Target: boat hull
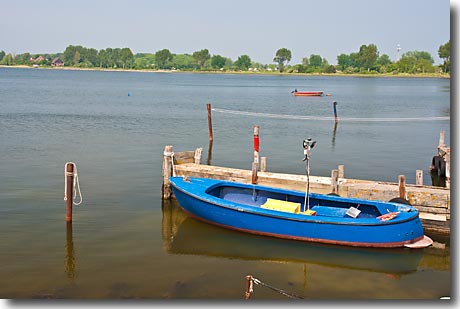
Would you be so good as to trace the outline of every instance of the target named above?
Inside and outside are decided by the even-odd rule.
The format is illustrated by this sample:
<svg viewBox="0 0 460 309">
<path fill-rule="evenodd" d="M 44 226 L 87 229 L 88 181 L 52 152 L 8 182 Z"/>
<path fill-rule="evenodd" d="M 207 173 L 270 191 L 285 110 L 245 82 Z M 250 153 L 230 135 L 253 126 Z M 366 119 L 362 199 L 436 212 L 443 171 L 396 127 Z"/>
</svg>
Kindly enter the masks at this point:
<svg viewBox="0 0 460 309">
<path fill-rule="evenodd" d="M 314 216 L 309 216 L 302 214 L 289 213 L 261 208 L 238 202 L 226 200 L 208 193 L 214 188 L 226 186 L 243 190 L 261 190 L 265 192 L 273 192 L 277 194 L 287 194 L 301 197 L 305 193 L 294 191 L 242 184 L 198 178 L 190 178 L 188 182 L 179 177 L 171 177 L 171 183 L 174 194 L 183 210 L 193 217 L 208 223 L 231 229 L 249 233 L 274 237 L 304 241 L 352 246 L 369 247 L 399 247 L 416 242 L 424 238 L 422 226 L 417 212 L 404 213 L 392 220 L 383 222 L 374 217 L 361 219 Z M 363 203 L 370 201 L 354 199 L 344 199 L 348 202 Z M 321 196 L 327 199 L 331 199 L 331 203 L 344 198 L 327 196 Z M 322 195 L 311 194 L 311 199 L 317 198 Z"/>
<path fill-rule="evenodd" d="M 295 97 L 296 96 L 322 96 L 323 94 L 323 92 L 321 91 L 316 91 L 304 92 L 300 92 L 298 91 L 293 93 Z"/>
</svg>

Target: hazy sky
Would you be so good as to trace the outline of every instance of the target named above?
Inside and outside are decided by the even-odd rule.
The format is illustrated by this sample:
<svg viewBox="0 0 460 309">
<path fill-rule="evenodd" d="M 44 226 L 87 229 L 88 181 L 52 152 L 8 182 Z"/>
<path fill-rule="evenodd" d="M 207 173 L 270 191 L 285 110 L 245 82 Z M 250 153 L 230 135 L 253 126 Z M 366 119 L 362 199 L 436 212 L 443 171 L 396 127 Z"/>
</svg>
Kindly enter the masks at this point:
<svg viewBox="0 0 460 309">
<path fill-rule="evenodd" d="M 219 0 L 89 0 L 67 1 L 44 0 L 38 1 L 16 0 L 1 0 L 0 29 L 0 49 L 8 53 L 50 53 L 63 52 L 68 45 L 80 45 L 97 49 L 129 47 L 135 53 L 144 52 L 153 53 L 166 47 L 173 53 L 188 53 L 207 48 L 211 54 L 218 54 L 235 60 L 242 54 L 248 54 L 253 61 L 270 64 L 279 48 L 286 47 L 292 51 L 291 64 L 300 63 L 302 58 L 316 53 L 324 57 L 332 64 L 336 64 L 337 54 L 357 52 L 361 45 L 375 44 L 380 54 L 388 54 L 393 61 L 397 59 L 397 44 L 401 45 L 401 53 L 417 50 L 430 52 L 436 63 L 442 63 L 437 54 L 439 46 L 450 40 L 450 2 L 446 0 L 236 0 L 227 1 Z"/>
</svg>

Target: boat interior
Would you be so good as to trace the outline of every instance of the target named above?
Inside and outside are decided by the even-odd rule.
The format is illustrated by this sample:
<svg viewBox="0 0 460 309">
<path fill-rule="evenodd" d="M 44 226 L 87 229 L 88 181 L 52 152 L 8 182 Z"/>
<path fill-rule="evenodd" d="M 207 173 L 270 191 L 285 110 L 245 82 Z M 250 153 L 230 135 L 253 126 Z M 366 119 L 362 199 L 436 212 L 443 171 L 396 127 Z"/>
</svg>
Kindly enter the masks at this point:
<svg viewBox="0 0 460 309">
<path fill-rule="evenodd" d="M 342 199 L 329 195 L 311 194 L 307 203 L 309 207 L 304 208 L 305 196 L 292 194 L 275 192 L 253 188 L 237 187 L 223 185 L 209 188 L 206 193 L 212 196 L 244 205 L 294 213 L 318 216 L 336 217 L 345 218 L 375 218 L 388 213 L 401 210 L 393 204 L 383 204 L 379 205 L 362 203 L 364 204 L 353 203 L 355 202 L 348 199 Z"/>
</svg>

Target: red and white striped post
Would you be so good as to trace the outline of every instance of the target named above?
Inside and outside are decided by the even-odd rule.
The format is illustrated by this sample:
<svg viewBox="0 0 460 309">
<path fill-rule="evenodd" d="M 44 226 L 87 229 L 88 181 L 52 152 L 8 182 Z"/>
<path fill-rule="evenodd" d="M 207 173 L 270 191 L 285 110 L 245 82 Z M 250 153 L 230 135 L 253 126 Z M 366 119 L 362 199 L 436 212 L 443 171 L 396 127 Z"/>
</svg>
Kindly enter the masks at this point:
<svg viewBox="0 0 460 309">
<path fill-rule="evenodd" d="M 257 174 L 259 166 L 259 127 L 258 125 L 254 125 L 254 158 L 252 166 L 252 184 L 256 184 L 257 182 Z"/>
</svg>

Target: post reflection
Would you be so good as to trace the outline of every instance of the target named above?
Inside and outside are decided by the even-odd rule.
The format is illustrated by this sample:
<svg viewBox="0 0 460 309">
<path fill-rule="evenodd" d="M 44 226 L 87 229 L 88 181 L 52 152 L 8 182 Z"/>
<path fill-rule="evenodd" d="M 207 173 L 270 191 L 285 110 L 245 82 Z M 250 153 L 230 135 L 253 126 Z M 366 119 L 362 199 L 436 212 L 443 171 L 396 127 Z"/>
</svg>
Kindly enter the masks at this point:
<svg viewBox="0 0 460 309">
<path fill-rule="evenodd" d="M 335 148 L 335 145 L 336 133 L 338 125 L 338 121 L 335 121 L 333 130 L 332 139 L 332 148 Z"/>
<path fill-rule="evenodd" d="M 73 233 L 72 222 L 66 222 L 66 235 L 65 256 L 65 271 L 67 275 L 67 279 L 68 278 L 72 281 L 72 283 L 75 278 L 75 274 L 76 264 L 74 252 L 73 235 Z"/>
</svg>

